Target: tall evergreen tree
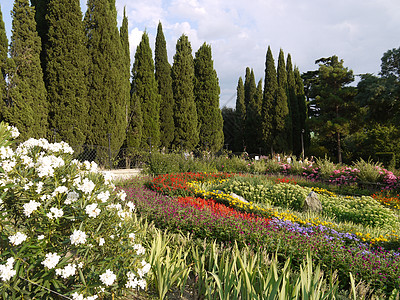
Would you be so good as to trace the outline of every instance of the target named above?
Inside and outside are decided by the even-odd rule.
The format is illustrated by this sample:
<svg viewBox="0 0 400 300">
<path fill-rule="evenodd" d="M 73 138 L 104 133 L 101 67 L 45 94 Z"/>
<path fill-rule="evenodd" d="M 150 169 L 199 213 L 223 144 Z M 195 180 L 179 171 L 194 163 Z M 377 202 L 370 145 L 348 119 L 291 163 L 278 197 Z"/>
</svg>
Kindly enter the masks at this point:
<svg viewBox="0 0 400 300">
<path fill-rule="evenodd" d="M 135 59 L 132 70 L 132 94 L 140 100 L 143 122 L 143 126 L 141 143 L 141 147 L 147 148 L 151 145 L 157 147 L 159 146 L 160 136 L 159 110 L 160 96 L 158 93 L 158 88 L 154 73 L 154 66 L 151 48 L 150 48 L 148 35 L 145 31 L 142 36 L 142 39 L 136 50 Z"/>
<path fill-rule="evenodd" d="M 126 94 L 126 98 L 130 100 L 125 103 L 125 114 L 127 127 L 126 131 L 128 132 L 129 128 L 130 116 L 132 112 L 130 106 L 132 105 L 131 100 L 131 92 L 130 94 L 131 86 L 130 78 L 131 76 L 131 68 L 130 53 L 129 42 L 128 23 L 128 19 L 126 15 L 126 9 L 124 6 L 123 19 L 122 24 L 120 28 L 120 38 L 123 51 L 124 55 L 124 64 L 123 62 L 124 70 L 124 78 L 123 80 L 126 87 L 124 90 Z M 129 141 L 126 141 L 126 145 L 127 143 Z"/>
<path fill-rule="evenodd" d="M 256 92 L 256 86 L 254 72 L 252 68 L 251 70 L 248 66 L 246 69 L 245 77 L 244 88 L 245 97 L 244 99 L 246 107 L 247 109 L 247 107 L 254 97 L 254 96 Z"/>
<path fill-rule="evenodd" d="M 47 42 L 44 54 L 46 68 L 44 78 L 50 107 L 50 128 L 56 129 L 62 140 L 74 146 L 84 145 L 88 132 L 89 121 L 88 116 L 89 105 L 87 99 L 87 83 L 86 79 L 88 66 L 88 59 L 87 50 L 85 46 L 85 38 L 82 19 L 82 15 L 79 0 L 50 0 L 48 7 L 48 13 L 46 17 L 48 27 Z"/>
<path fill-rule="evenodd" d="M 200 147 L 216 152 L 222 148 L 224 140 L 223 135 L 223 120 L 219 106 L 219 99 L 220 89 L 217 74 L 213 66 L 211 46 L 204 43 L 195 54 L 194 65 L 195 82 L 194 87 L 195 102 L 196 104 L 199 127 L 199 143 Z"/>
<path fill-rule="evenodd" d="M 176 46 L 176 52 L 174 56 L 174 62 L 172 68 L 172 81 L 174 100 L 174 114 L 175 132 L 174 145 L 179 148 L 180 147 L 187 150 L 194 149 L 197 145 L 199 141 L 198 121 L 194 95 L 194 65 L 191 46 L 187 36 L 183 34 L 178 40 Z"/>
<path fill-rule="evenodd" d="M 291 148 L 292 140 L 289 110 L 288 102 L 287 97 L 287 75 L 283 50 L 281 49 L 279 54 L 277 70 L 277 77 L 278 85 L 276 102 L 275 109 L 275 121 L 274 144 L 274 148 L 279 152 L 288 152 Z"/>
<path fill-rule="evenodd" d="M 47 19 L 48 11 L 50 0 L 32 0 L 30 1 L 35 10 L 35 14 L 36 28 L 39 36 L 41 40 L 41 52 L 40 56 L 43 73 L 46 69 L 46 64 L 45 53 L 46 49 L 45 45 L 47 44 L 48 40 L 48 36 L 49 24 Z"/>
<path fill-rule="evenodd" d="M 134 92 L 131 96 L 130 109 L 130 115 L 129 115 L 126 135 L 126 145 L 129 149 L 130 153 L 133 152 L 131 148 L 138 149 L 140 146 L 142 138 L 143 124 L 143 120 L 141 106 L 141 102 Z"/>
<path fill-rule="evenodd" d="M 161 147 L 170 148 L 173 140 L 175 127 L 174 122 L 174 102 L 172 86 L 171 67 L 168 61 L 166 43 L 162 28 L 161 22 L 158 23 L 157 33 L 155 45 L 155 77 L 158 84 L 158 91 L 161 97 L 160 108 L 160 137 Z"/>
<path fill-rule="evenodd" d="M 290 110 L 291 121 L 292 129 L 291 128 L 292 137 L 293 153 L 298 156 L 301 152 L 301 129 L 299 109 L 298 105 L 298 101 L 296 93 L 296 85 L 291 57 L 288 53 L 286 67 L 287 73 L 288 95 L 288 99 Z"/>
<path fill-rule="evenodd" d="M 46 136 L 48 127 L 48 106 L 46 96 L 46 91 L 43 79 L 43 75 L 40 63 L 40 54 L 41 46 L 40 39 L 36 30 L 36 25 L 34 17 L 34 10 L 29 4 L 28 0 L 15 0 L 12 12 L 12 33 L 10 49 L 10 53 L 15 65 L 13 70 L 9 74 L 10 86 L 8 106 L 5 112 L 9 113 L 6 119 L 20 130 L 21 134 L 19 139 L 24 140 L 31 137 L 37 138 Z"/>
<path fill-rule="evenodd" d="M 110 140 L 111 151 L 115 156 L 125 140 L 126 128 L 126 106 L 128 101 L 127 97 L 125 79 L 124 65 L 125 57 L 120 39 L 114 12 L 108 0 L 88 0 L 87 9 L 84 20 L 89 56 L 88 93 L 88 100 L 90 104 L 89 111 L 89 117 L 91 121 L 88 137 L 88 142 L 92 144 L 108 148 Z M 98 152 L 101 157 L 107 154 Z"/>
<path fill-rule="evenodd" d="M 235 148 L 235 138 L 236 140 L 235 131 L 235 127 L 237 126 L 236 121 L 236 113 L 234 108 L 224 106 L 221 110 L 221 112 L 223 119 L 223 123 L 224 143 L 225 149 L 229 149 L 235 151 L 234 146 Z"/>
<path fill-rule="evenodd" d="M 1 5 L 0 7 L 0 120 L 1 122 L 4 118 L 2 113 L 5 108 L 6 86 L 6 75 L 8 55 L 8 41 L 7 37 L 1 9 Z"/>
<path fill-rule="evenodd" d="M 244 84 L 242 78 L 243 77 L 239 77 L 237 88 L 236 108 L 235 109 L 236 119 L 236 123 L 234 129 L 235 135 L 234 133 L 235 138 L 234 142 L 234 150 L 238 152 L 244 150 L 245 143 L 244 138 L 245 127 L 246 115 L 245 94 L 244 89 Z"/>
<path fill-rule="evenodd" d="M 309 138 L 309 132 L 307 122 L 308 117 L 306 99 L 304 89 L 304 85 L 303 80 L 301 77 L 298 67 L 295 67 L 294 69 L 295 87 L 295 91 L 298 105 L 299 115 L 299 124 L 301 132 L 302 153 L 309 144 L 310 139 Z"/>
<path fill-rule="evenodd" d="M 271 155 L 274 151 L 273 146 L 273 137 L 275 125 L 274 122 L 274 111 L 276 103 L 277 91 L 278 90 L 277 75 L 275 67 L 275 63 L 273 57 L 270 47 L 268 47 L 266 58 L 265 69 L 264 90 L 263 94 L 262 111 L 262 128 L 263 140 L 266 147 L 271 149 Z"/>
<path fill-rule="evenodd" d="M 247 152 L 251 153 L 255 153 L 259 151 L 260 143 L 260 137 L 261 137 L 259 128 L 260 124 L 261 113 L 258 101 L 258 91 L 255 82 L 255 78 L 253 70 L 251 70 L 249 78 L 245 80 L 249 83 L 245 83 L 245 102 L 247 102 L 246 110 L 245 131 L 244 135 Z M 248 100 L 246 100 L 247 96 Z"/>
</svg>

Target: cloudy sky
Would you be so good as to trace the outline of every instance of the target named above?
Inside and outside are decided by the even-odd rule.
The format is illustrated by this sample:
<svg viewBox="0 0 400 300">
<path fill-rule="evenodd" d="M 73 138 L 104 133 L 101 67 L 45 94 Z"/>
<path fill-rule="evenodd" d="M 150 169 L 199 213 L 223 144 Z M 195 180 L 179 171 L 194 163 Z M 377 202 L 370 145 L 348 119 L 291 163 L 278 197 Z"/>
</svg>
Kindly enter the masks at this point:
<svg viewBox="0 0 400 300">
<path fill-rule="evenodd" d="M 169 59 L 172 65 L 177 40 L 184 32 L 189 38 L 194 54 L 205 41 L 212 46 L 214 65 L 219 78 L 221 89 L 220 104 L 235 107 L 236 87 L 239 76 L 244 77 L 246 67 L 254 68 L 256 81 L 263 78 L 267 46 L 271 46 L 276 63 L 280 49 L 291 54 L 293 63 L 303 72 L 316 69 L 315 59 L 335 55 L 344 60 L 344 65 L 353 70 L 355 74 L 370 73 L 378 74 L 380 67 L 380 60 L 384 51 L 400 47 L 400 0 L 394 0 L 116 0 L 120 25 L 124 6 L 128 14 L 131 55 L 132 59 L 144 29 L 148 32 L 153 49 L 157 25 L 161 21 L 166 39 Z M 9 39 L 11 34 L 11 18 L 12 0 L 5 0 L 0 4 Z M 86 1 L 81 1 L 81 6 L 84 11 Z"/>
</svg>

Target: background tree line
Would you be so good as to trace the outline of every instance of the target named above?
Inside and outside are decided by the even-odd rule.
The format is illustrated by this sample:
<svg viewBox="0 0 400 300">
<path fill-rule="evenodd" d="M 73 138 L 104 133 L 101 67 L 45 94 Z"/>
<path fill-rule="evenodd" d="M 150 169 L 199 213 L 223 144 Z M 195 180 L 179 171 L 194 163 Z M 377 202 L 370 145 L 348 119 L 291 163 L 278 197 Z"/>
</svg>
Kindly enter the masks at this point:
<svg viewBox="0 0 400 300">
<path fill-rule="evenodd" d="M 211 46 L 204 43 L 193 56 L 190 42 L 184 33 L 178 40 L 172 66 L 168 62 L 165 38 L 160 23 L 157 30 L 154 59 L 146 31 L 136 50 L 134 62 L 131 68 L 128 34 L 128 20 L 124 11 L 122 26 L 118 28 L 115 0 L 88 0 L 86 14 L 82 16 L 79 0 L 19 0 L 15 0 L 12 12 L 12 33 L 10 45 L 7 39 L 3 19 L 0 10 L 0 93 L 1 119 L 18 127 L 21 132 L 21 139 L 46 137 L 52 140 L 64 140 L 77 149 L 81 145 L 96 145 L 98 154 L 110 144 L 114 156 L 121 147 L 147 148 L 151 145 L 156 148 L 192 150 L 196 148 L 218 151 L 223 145 L 222 116 L 219 107 L 219 84 L 217 74 L 213 66 Z"/>
</svg>

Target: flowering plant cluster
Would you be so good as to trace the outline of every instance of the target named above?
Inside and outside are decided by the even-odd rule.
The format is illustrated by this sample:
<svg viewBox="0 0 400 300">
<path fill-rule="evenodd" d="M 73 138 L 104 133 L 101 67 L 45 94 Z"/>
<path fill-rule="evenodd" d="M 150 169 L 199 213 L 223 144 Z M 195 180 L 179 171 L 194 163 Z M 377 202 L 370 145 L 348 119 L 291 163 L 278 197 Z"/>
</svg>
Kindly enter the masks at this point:
<svg viewBox="0 0 400 300">
<path fill-rule="evenodd" d="M 98 171 L 95 163 L 82 162 L 72 159 L 73 150 L 65 143 L 50 143 L 44 139 L 30 139 L 13 148 L 12 138 L 16 136 L 16 130 L 0 123 L 0 295 L 4 300 L 13 296 L 46 299 L 53 299 L 58 295 L 69 296 L 73 299 L 94 299 L 112 294 L 117 295 L 127 290 L 146 286 L 145 275 L 149 270 L 149 265 L 143 260 L 145 248 L 134 240 L 139 228 L 132 220 L 131 215 L 135 207 L 131 202 L 127 202 L 125 192 L 115 190 L 110 177 Z"/>
</svg>

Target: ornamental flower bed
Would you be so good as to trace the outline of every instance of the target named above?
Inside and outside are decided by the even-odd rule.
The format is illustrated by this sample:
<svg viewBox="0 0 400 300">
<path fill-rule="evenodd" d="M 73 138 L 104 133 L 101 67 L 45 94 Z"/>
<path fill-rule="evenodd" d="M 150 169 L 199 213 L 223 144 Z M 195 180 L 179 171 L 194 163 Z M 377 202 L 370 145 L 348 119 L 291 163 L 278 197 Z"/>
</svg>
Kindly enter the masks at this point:
<svg viewBox="0 0 400 300">
<path fill-rule="evenodd" d="M 135 208 L 132 203 L 125 200 L 126 194 L 122 191 L 115 191 L 110 179 L 97 171 L 97 165 L 87 162 L 82 163 L 72 159 L 72 148 L 65 143 L 50 143 L 44 139 L 30 139 L 13 149 L 11 139 L 17 136 L 17 130 L 0 123 L 0 298 L 5 299 L 54 299 L 60 295 L 70 299 L 89 300 L 106 297 L 110 298 L 138 288 L 145 288 L 146 284 L 145 276 L 151 266 L 143 260 L 145 248 L 135 240 L 135 233 L 139 231 L 138 225 L 133 222 L 131 216 Z"/>
<path fill-rule="evenodd" d="M 347 233 L 341 233 L 324 226 L 304 227 L 292 222 L 274 218 L 273 220 L 257 219 L 250 215 L 245 218 L 241 215 L 232 214 L 230 208 L 223 208 L 222 211 L 227 211 L 227 214 L 221 213 L 221 209 L 213 209 L 213 202 L 191 197 L 182 197 L 172 198 L 140 187 L 124 188 L 128 196 L 135 204 L 139 213 L 154 221 L 156 225 L 173 231 L 188 232 L 197 237 L 215 239 L 226 244 L 236 243 L 249 245 L 258 249 L 264 249 L 271 253 L 276 253 L 284 258 L 292 257 L 295 264 L 299 265 L 305 258 L 306 253 L 310 252 L 317 263 L 328 268 L 326 271 L 337 269 L 342 283 L 346 284 L 349 280 L 349 271 L 355 276 L 357 282 L 362 279 L 374 288 L 382 290 L 389 294 L 392 290 L 400 285 L 400 262 L 399 253 L 394 251 L 387 251 L 381 248 L 372 249 L 355 234 Z"/>
</svg>

